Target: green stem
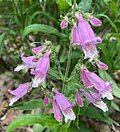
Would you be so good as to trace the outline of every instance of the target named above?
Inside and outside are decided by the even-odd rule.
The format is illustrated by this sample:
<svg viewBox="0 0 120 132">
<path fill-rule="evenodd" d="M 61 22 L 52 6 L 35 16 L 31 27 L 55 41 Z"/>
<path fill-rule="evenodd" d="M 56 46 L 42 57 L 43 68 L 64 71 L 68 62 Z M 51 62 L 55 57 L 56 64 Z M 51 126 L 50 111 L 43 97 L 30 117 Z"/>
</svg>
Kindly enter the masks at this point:
<svg viewBox="0 0 120 132">
<path fill-rule="evenodd" d="M 68 59 L 66 69 L 65 75 L 65 79 L 68 77 L 70 66 L 72 54 L 72 44 L 70 42 L 69 48 Z M 75 17 L 75 12 L 76 8 L 75 10 L 76 6 L 76 0 L 74 0 L 73 7 L 73 14 Z"/>
<path fill-rule="evenodd" d="M 68 76 L 71 62 L 72 52 L 72 44 L 70 42 L 69 48 L 68 59 L 66 68 L 65 73 L 64 80 L 63 81 L 62 92 L 64 92 L 64 89 L 66 88 L 64 88 L 66 80 Z"/>
<path fill-rule="evenodd" d="M 64 80 L 63 81 L 62 92 L 66 91 L 65 90 L 64 85 L 65 87 L 65 83 L 69 73 L 71 61 L 72 53 L 72 44 L 70 42 L 69 48 L 68 59 L 66 68 L 65 73 Z M 73 14 L 75 18 L 76 5 L 76 0 L 74 0 L 73 7 Z"/>
<path fill-rule="evenodd" d="M 73 14 L 75 18 L 76 5 L 76 0 L 74 0 L 73 7 Z"/>
<path fill-rule="evenodd" d="M 69 48 L 68 59 L 66 68 L 65 75 L 65 79 L 68 77 L 70 66 L 72 54 L 72 44 L 70 42 Z"/>
</svg>

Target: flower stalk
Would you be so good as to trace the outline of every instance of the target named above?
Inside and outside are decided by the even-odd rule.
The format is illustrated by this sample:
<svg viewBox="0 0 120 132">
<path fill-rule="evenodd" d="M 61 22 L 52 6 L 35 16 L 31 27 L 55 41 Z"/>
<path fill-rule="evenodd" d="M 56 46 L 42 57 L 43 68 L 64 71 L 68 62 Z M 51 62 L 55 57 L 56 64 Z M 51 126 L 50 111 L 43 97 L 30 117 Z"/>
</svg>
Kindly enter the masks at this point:
<svg viewBox="0 0 120 132">
<path fill-rule="evenodd" d="M 72 44 L 70 42 L 69 46 L 68 59 L 66 67 L 64 79 L 63 84 L 62 92 L 64 92 L 65 88 L 64 90 L 65 83 L 67 79 L 69 73 L 71 61 L 72 53 Z M 75 18 L 76 5 L 76 0 L 74 0 L 73 7 L 73 14 Z"/>
</svg>

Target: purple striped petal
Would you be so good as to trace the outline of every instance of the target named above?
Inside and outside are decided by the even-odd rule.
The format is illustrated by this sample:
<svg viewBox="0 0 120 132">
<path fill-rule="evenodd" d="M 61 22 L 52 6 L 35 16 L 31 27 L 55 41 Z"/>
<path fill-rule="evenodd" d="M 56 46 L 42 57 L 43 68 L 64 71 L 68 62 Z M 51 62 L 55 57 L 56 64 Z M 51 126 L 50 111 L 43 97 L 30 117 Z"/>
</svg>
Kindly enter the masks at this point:
<svg viewBox="0 0 120 132">
<path fill-rule="evenodd" d="M 54 99 L 53 101 L 53 109 L 54 117 L 57 121 L 61 121 L 62 119 L 62 114 L 58 105 L 56 101 Z"/>
</svg>

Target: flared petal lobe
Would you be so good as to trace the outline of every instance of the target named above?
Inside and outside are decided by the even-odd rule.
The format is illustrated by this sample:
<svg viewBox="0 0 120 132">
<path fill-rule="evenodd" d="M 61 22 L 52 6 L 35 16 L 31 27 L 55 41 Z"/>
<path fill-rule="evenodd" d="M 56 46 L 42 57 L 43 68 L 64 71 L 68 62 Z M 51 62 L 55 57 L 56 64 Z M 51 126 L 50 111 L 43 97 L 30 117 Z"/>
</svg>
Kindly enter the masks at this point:
<svg viewBox="0 0 120 132">
<path fill-rule="evenodd" d="M 12 105 L 14 103 L 26 94 L 27 94 L 29 87 L 29 83 L 23 83 L 25 84 L 20 84 L 18 88 L 14 90 L 9 90 L 11 89 L 8 90 L 10 94 L 14 95 L 15 97 L 11 100 L 9 105 Z"/>
<path fill-rule="evenodd" d="M 67 109 L 63 111 L 62 112 L 65 118 L 65 121 L 66 123 L 71 120 L 75 120 L 76 117 L 72 109 L 70 108 Z"/>
<path fill-rule="evenodd" d="M 100 93 L 96 92 L 89 92 L 89 93 L 83 90 L 80 92 L 82 92 L 85 97 L 86 97 L 88 101 L 98 108 L 104 111 L 104 112 L 108 111 L 108 108 L 106 104 L 102 101 Z"/>
<path fill-rule="evenodd" d="M 98 57 L 98 52 L 96 46 L 97 45 L 89 44 L 90 43 L 87 44 L 82 46 L 82 50 L 85 56 L 84 59 L 88 59 L 87 58 L 91 61 L 96 57 Z"/>
<path fill-rule="evenodd" d="M 23 55 L 21 55 L 21 59 L 23 62 L 23 64 L 17 66 L 14 70 L 14 71 L 18 71 L 17 72 L 24 69 L 35 68 L 37 64 L 38 63 L 34 61 L 35 59 L 35 57 L 34 56 L 30 56 L 26 57 Z"/>
</svg>

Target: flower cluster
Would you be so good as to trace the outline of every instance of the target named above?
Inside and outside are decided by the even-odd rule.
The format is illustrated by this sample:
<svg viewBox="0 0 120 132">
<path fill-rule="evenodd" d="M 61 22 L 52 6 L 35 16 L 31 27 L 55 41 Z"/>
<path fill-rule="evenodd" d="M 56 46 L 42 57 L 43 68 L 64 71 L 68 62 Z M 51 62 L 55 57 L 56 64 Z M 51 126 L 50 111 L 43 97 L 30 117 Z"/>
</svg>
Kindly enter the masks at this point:
<svg viewBox="0 0 120 132">
<path fill-rule="evenodd" d="M 105 96 L 108 100 L 112 100 L 113 99 L 112 92 L 112 84 L 108 82 L 103 81 L 100 77 L 93 72 L 91 72 L 86 68 L 83 66 L 82 65 L 81 72 L 81 79 L 84 85 L 84 89 L 79 89 L 81 90 L 77 91 L 76 97 L 76 101 L 80 106 L 82 105 L 83 107 L 83 102 L 81 96 L 80 98 L 80 93 L 89 100 L 92 104 L 101 109 L 105 112 L 108 111 L 108 107 L 106 105 L 102 100 L 102 97 L 104 100 Z"/>
<path fill-rule="evenodd" d="M 47 50 L 46 46 L 43 45 L 32 49 L 32 51 L 33 55 L 31 56 L 25 57 L 22 53 L 21 58 L 22 62 L 23 60 L 23 64 L 19 65 L 15 68 L 15 71 L 19 72 L 21 70 L 25 69 L 29 70 L 33 77 L 31 82 L 23 83 L 25 84 L 20 84 L 18 88 L 14 90 L 9 90 L 9 92 L 15 97 L 11 100 L 9 105 L 11 105 L 17 101 L 21 98 L 28 92 L 30 91 L 30 87 L 35 88 L 33 87 L 38 87 L 43 84 L 45 83 L 46 79 L 50 66 L 50 54 L 52 50 Z M 99 69 L 106 70 L 108 69 L 108 66 L 102 62 L 98 59 L 99 55 L 97 49 L 97 44 L 102 43 L 102 38 L 95 35 L 94 31 L 91 27 L 90 23 L 94 26 L 101 26 L 102 22 L 102 21 L 92 16 L 89 16 L 89 23 L 88 21 L 84 19 L 83 15 L 77 12 L 75 15 L 77 21 L 73 24 L 73 26 L 71 30 L 71 42 L 73 46 L 77 46 L 81 48 L 85 56 L 84 59 L 88 58 L 90 62 L 94 61 Z M 113 100 L 112 89 L 112 85 L 110 82 L 106 82 L 99 77 L 98 75 L 93 72 L 89 71 L 84 65 L 82 65 L 80 71 L 81 69 L 81 79 L 83 83 L 83 88 L 77 89 L 76 92 L 75 97 L 75 101 L 78 106 L 83 107 L 84 105 L 84 100 L 85 98 L 92 104 L 105 112 L 109 110 L 106 104 L 103 100 L 105 97 L 109 100 Z M 53 108 L 54 118 L 58 121 L 62 121 L 64 115 L 66 123 L 71 120 L 75 120 L 76 116 L 73 110 L 75 103 L 71 103 L 64 95 L 57 90 L 57 88 L 53 88 L 52 92 L 53 98 L 52 96 Z M 68 25 L 68 20 L 66 16 L 61 23 L 60 25 L 61 29 L 65 29 Z M 43 102 L 46 107 L 49 103 L 49 99 L 47 95 L 45 95 L 44 98 Z"/>
<path fill-rule="evenodd" d="M 108 69 L 108 66 L 102 62 L 98 59 L 98 53 L 96 45 L 103 42 L 101 37 L 97 37 L 94 32 L 89 23 L 90 22 L 93 26 L 101 26 L 102 22 L 102 21 L 92 16 L 89 17 L 89 22 L 85 20 L 82 15 L 83 14 L 77 13 L 75 14 L 77 21 L 74 25 L 71 32 L 71 42 L 73 45 L 80 46 L 85 56 L 84 59 L 90 58 L 89 59 L 90 62 L 94 60 L 99 69 L 106 70 Z M 112 85 L 110 82 L 106 82 L 104 81 L 97 75 L 93 72 L 90 72 L 85 66 L 81 66 L 81 79 L 83 83 L 84 87 L 84 88 L 77 91 L 76 94 L 76 100 L 77 104 L 81 107 L 84 105 L 82 96 L 83 96 L 91 103 L 95 106 L 101 109 L 105 112 L 109 110 L 108 109 L 107 105 L 103 102 L 102 97 L 104 100 L 105 96 L 108 100 L 112 100 L 113 99 L 112 92 Z"/>
<path fill-rule="evenodd" d="M 92 28 L 91 27 L 90 23 L 94 26 L 100 26 L 102 25 L 102 21 L 93 16 L 89 16 L 89 23 L 88 21 L 84 19 L 83 15 L 77 12 L 76 12 L 75 16 L 77 20 L 73 25 L 73 26 L 71 30 L 71 42 L 73 46 L 76 46 L 81 48 L 85 56 L 84 59 L 86 59 L 88 58 L 90 62 L 94 60 L 96 64 L 99 69 L 103 70 L 107 70 L 108 68 L 108 66 L 99 60 L 99 55 L 97 49 L 97 44 L 102 43 L 102 38 L 95 35 L 95 34 Z M 112 94 L 112 85 L 110 82 L 106 82 L 99 77 L 98 75 L 93 72 L 90 72 L 86 67 L 82 65 L 81 68 L 81 79 L 83 83 L 84 87 L 76 91 L 75 100 L 78 105 L 78 106 L 83 107 L 84 105 L 84 98 L 85 98 L 91 103 L 95 106 L 104 111 L 104 112 L 108 111 L 108 108 L 106 104 L 102 99 L 107 98 L 108 100 L 112 100 L 114 98 Z M 63 25 L 64 21 L 67 22 L 67 21 L 63 20 L 61 23 L 61 25 Z M 68 26 L 64 26 L 65 28 L 60 27 L 62 28 L 60 29 L 64 29 Z M 66 25 L 68 25 L 67 23 Z"/>
<path fill-rule="evenodd" d="M 35 55 L 26 57 L 23 55 L 21 55 L 21 59 L 23 62 L 23 64 L 17 66 L 14 70 L 15 71 L 19 72 L 21 70 L 26 69 L 28 70 L 29 68 L 31 72 L 29 73 L 32 74 L 34 76 L 31 82 L 22 84 L 20 84 L 18 88 L 14 90 L 9 90 L 10 93 L 15 96 L 12 100 L 11 100 L 9 105 L 11 105 L 21 98 L 22 97 L 29 91 L 30 91 L 30 87 L 37 87 L 43 84 L 44 82 L 45 84 L 47 74 L 50 67 L 50 51 L 45 51 L 45 49 L 46 49 L 44 45 L 37 47 L 32 49 L 32 53 Z"/>
</svg>

